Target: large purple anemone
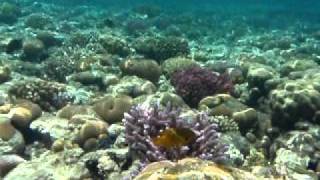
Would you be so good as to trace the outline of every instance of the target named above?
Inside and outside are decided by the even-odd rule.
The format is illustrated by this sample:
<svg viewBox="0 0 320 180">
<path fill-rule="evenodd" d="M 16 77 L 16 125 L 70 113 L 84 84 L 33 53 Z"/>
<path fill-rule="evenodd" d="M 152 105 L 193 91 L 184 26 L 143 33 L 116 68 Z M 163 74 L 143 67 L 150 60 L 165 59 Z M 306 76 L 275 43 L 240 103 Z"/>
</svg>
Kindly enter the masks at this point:
<svg viewBox="0 0 320 180">
<path fill-rule="evenodd" d="M 174 161 L 188 157 L 197 157 L 206 160 L 211 160 L 215 162 L 224 162 L 228 156 L 224 154 L 229 146 L 221 143 L 219 140 L 220 132 L 219 134 L 217 124 L 209 123 L 207 114 L 201 113 L 195 118 L 191 120 L 181 117 L 181 109 L 173 107 L 169 105 L 164 108 L 159 108 L 158 106 L 146 107 L 142 105 L 138 105 L 133 107 L 129 112 L 125 114 L 123 122 L 124 122 L 125 126 L 126 141 L 129 146 L 131 151 L 137 154 L 141 158 L 142 162 L 147 163 L 164 160 L 170 160 Z M 170 135 L 176 136 L 179 141 L 174 145 Z M 187 138 L 191 141 L 186 141 Z M 166 134 L 165 132 L 171 132 Z"/>
</svg>

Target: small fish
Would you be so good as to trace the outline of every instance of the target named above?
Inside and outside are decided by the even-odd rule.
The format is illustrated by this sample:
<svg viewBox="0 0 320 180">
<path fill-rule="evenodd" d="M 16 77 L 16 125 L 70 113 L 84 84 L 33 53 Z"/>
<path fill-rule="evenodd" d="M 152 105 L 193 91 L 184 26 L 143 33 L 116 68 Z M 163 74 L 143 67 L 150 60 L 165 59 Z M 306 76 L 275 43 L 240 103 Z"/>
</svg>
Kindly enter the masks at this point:
<svg viewBox="0 0 320 180">
<path fill-rule="evenodd" d="M 162 132 L 156 137 L 152 139 L 153 143 L 158 146 L 161 147 L 163 147 L 167 149 L 178 147 L 181 147 L 189 144 L 194 140 L 196 135 L 195 134 L 191 129 L 183 128 L 168 128 Z"/>
</svg>

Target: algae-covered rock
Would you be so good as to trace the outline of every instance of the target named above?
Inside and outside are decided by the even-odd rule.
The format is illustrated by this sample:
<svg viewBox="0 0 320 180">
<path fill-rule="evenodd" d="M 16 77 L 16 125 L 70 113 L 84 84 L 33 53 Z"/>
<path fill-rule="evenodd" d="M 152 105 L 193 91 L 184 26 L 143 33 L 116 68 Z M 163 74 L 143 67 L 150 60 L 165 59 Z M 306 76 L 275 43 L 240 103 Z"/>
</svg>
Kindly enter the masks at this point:
<svg viewBox="0 0 320 180">
<path fill-rule="evenodd" d="M 0 4 L 0 22 L 8 24 L 12 24 L 16 22 L 21 13 L 21 9 L 19 7 L 12 3 L 6 2 L 4 2 Z"/>
<path fill-rule="evenodd" d="M 9 80 L 11 77 L 11 71 L 9 67 L 1 66 L 0 67 L 0 84 L 5 82 Z"/>
<path fill-rule="evenodd" d="M 281 66 L 280 72 L 282 76 L 286 76 L 290 74 L 291 72 L 302 71 L 314 68 L 318 66 L 319 65 L 315 62 L 311 60 L 292 60 L 287 62 Z"/>
<path fill-rule="evenodd" d="M 281 148 L 277 151 L 277 155 L 275 161 L 275 166 L 279 174 L 286 176 L 290 179 L 296 180 L 303 179 L 311 179 L 309 180 L 317 179 L 316 175 L 314 173 L 310 172 L 307 170 L 308 164 L 310 160 L 309 157 L 305 156 L 283 148 Z"/>
<path fill-rule="evenodd" d="M 142 78 L 149 80 L 152 82 L 157 83 L 160 77 L 161 73 L 161 69 L 157 62 L 152 60 L 145 59 L 139 60 L 133 60 L 129 59 L 120 65 L 120 68 L 124 75 L 135 75 Z"/>
<path fill-rule="evenodd" d="M 204 179 L 213 180 L 223 180 L 225 179 L 232 180 L 236 179 L 241 180 L 254 180 L 258 178 L 249 172 L 244 171 L 239 169 L 226 167 L 218 165 L 210 161 L 205 161 L 197 159 L 190 158 L 186 158 L 178 161 L 178 162 L 163 161 L 152 163 L 145 167 L 139 175 L 134 180 L 140 180 L 163 179 L 181 179 L 185 180 L 189 179 L 200 180 Z"/>
<path fill-rule="evenodd" d="M 109 148 L 111 149 L 99 150 L 85 154 L 81 159 L 81 161 L 86 163 L 88 168 L 94 166 L 96 170 L 96 175 L 97 175 L 102 179 L 115 179 L 115 180 L 119 179 L 119 180 L 124 178 L 124 174 L 128 171 L 126 169 L 120 168 L 126 165 L 131 165 L 130 158 L 128 158 L 129 152 L 128 148 L 117 149 Z"/>
<path fill-rule="evenodd" d="M 0 156 L 0 177 L 3 177 L 9 172 L 13 169 L 19 164 L 24 162 L 27 160 L 25 160 L 21 157 L 17 155 L 2 155 L 4 156 Z"/>
<path fill-rule="evenodd" d="M 42 29 L 46 28 L 47 25 L 51 23 L 51 19 L 45 14 L 41 13 L 34 13 L 27 17 L 26 22 L 25 20 L 25 25 L 28 27 L 30 27 L 34 29 Z"/>
<path fill-rule="evenodd" d="M 70 75 L 71 76 L 67 79 L 74 81 L 79 82 L 85 85 L 94 85 L 101 86 L 103 84 L 103 80 L 104 74 L 102 72 L 94 71 L 83 71 L 85 72 L 81 72 Z"/>
<path fill-rule="evenodd" d="M 256 126 L 258 122 L 258 112 L 254 109 L 247 106 L 231 96 L 226 94 L 219 94 L 215 96 L 209 96 L 201 100 L 199 104 L 199 110 L 205 111 L 209 111 L 209 115 L 216 116 L 224 116 L 228 117 L 234 121 L 238 126 L 240 128 L 241 132 L 245 132 L 249 130 L 251 128 Z"/>
<path fill-rule="evenodd" d="M 135 48 L 137 52 L 144 55 L 145 57 L 157 60 L 158 61 L 162 61 L 169 58 L 177 56 L 185 56 L 190 53 L 189 52 L 188 42 L 184 39 L 176 37 L 149 37 L 141 39 L 139 39 L 136 43 Z"/>
<path fill-rule="evenodd" d="M 23 54 L 27 60 L 32 61 L 37 61 L 44 55 L 45 51 L 45 47 L 42 41 L 41 41 L 37 39 L 29 39 L 23 42 Z"/>
<path fill-rule="evenodd" d="M 43 143 L 50 144 L 53 142 L 58 139 L 64 139 L 68 140 L 72 139 L 74 131 L 73 133 L 70 129 L 68 124 L 68 120 L 50 115 L 46 114 L 43 115 L 43 116 L 37 119 L 30 124 L 30 128 L 35 132 L 37 132 L 39 139 L 43 139 L 45 142 Z"/>
<path fill-rule="evenodd" d="M 7 141 L 0 139 L 0 155 L 7 154 L 9 154 L 22 153 L 24 148 L 25 148 L 25 142 L 24 138 L 20 132 L 18 131 L 16 131 L 12 137 Z"/>
<path fill-rule="evenodd" d="M 132 98 L 124 95 L 116 97 L 109 95 L 96 102 L 93 106 L 93 108 L 98 115 L 104 119 L 107 123 L 112 124 L 121 121 L 125 112 L 129 111 L 132 105 Z"/>
<path fill-rule="evenodd" d="M 134 98 L 143 95 L 149 95 L 155 93 L 157 89 L 155 85 L 151 82 L 147 80 L 142 79 L 136 76 L 124 76 L 119 82 L 118 84 L 112 85 L 109 88 L 108 86 L 107 92 L 108 92 L 114 95 L 125 95 L 130 96 Z"/>
<path fill-rule="evenodd" d="M 92 107 L 85 105 L 68 105 L 64 107 L 57 112 L 57 117 L 68 119 L 71 119 L 73 116 L 78 115 L 90 115 L 95 117 L 99 117 L 98 116 L 94 110 L 93 111 Z"/>
<path fill-rule="evenodd" d="M 5 114 L 0 114 L 0 155 L 13 153 L 21 153 L 23 150 L 25 146 L 25 142 L 23 137 L 22 134 L 11 125 L 11 120 L 9 115 Z"/>
<path fill-rule="evenodd" d="M 170 58 L 164 61 L 161 66 L 162 66 L 162 69 L 166 76 L 170 77 L 174 72 L 181 71 L 190 68 L 190 67 L 199 66 L 199 64 L 195 61 L 194 60 L 183 57 L 173 57 L 175 58 Z"/>
<path fill-rule="evenodd" d="M 20 129 L 24 129 L 28 128 L 31 122 L 36 119 L 42 115 L 42 111 L 39 105 L 33 103 L 29 101 L 23 101 L 19 103 L 9 111 L 12 116 L 12 124 L 16 127 Z"/>
<path fill-rule="evenodd" d="M 264 84 L 267 80 L 271 79 L 277 75 L 277 74 L 273 68 L 269 66 L 260 64 L 252 64 L 254 65 L 250 65 L 248 69 L 247 76 L 248 85 L 251 87 L 256 87 L 263 90 L 264 88 Z"/>
<path fill-rule="evenodd" d="M 319 114 L 318 110 L 320 107 L 320 86 L 319 82 L 320 78 L 320 74 L 317 69 L 311 69 L 304 72 L 304 76 L 301 78 L 290 80 L 289 78 L 282 83 L 275 89 L 270 92 L 270 101 L 272 113 L 272 121 L 273 125 L 277 126 L 282 128 L 289 129 L 293 128 L 294 124 L 300 120 L 304 120 L 319 123 Z"/>
<path fill-rule="evenodd" d="M 48 151 L 40 155 L 40 157 L 32 159 L 31 161 L 24 162 L 20 164 L 16 168 L 9 172 L 5 179 L 9 180 L 42 179 L 67 179 L 82 180 L 91 177 L 89 172 L 84 163 L 79 161 L 80 157 L 83 155 L 83 151 L 79 148 L 67 150 L 57 153 L 52 152 Z"/>
<path fill-rule="evenodd" d="M 108 53 L 113 54 L 120 55 L 118 56 L 124 57 L 128 56 L 130 54 L 131 50 L 128 44 L 125 40 L 126 39 L 122 39 L 119 37 L 109 36 L 105 36 L 101 38 L 100 37 L 100 42 L 102 46 L 106 49 Z"/>
</svg>

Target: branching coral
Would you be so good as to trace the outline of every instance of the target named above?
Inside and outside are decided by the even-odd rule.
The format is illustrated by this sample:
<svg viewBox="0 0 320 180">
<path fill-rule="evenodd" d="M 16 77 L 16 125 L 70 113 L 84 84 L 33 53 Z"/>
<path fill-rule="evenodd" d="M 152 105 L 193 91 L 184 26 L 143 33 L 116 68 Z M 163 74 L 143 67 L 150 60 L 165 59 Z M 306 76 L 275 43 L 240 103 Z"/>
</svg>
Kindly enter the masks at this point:
<svg viewBox="0 0 320 180">
<path fill-rule="evenodd" d="M 174 86 L 177 93 L 179 95 L 183 98 L 186 103 L 192 107 L 196 107 L 201 99 L 207 96 L 216 94 L 217 93 L 224 93 L 233 91 L 233 85 L 231 79 L 225 74 L 220 75 L 209 70 L 199 67 L 190 67 L 190 68 L 176 72 L 172 75 L 171 80 L 172 85 Z"/>
<path fill-rule="evenodd" d="M 130 112 L 125 114 L 124 121 L 125 126 L 126 140 L 132 151 L 136 153 L 145 163 L 166 160 L 173 160 L 173 161 L 181 159 L 185 157 L 198 157 L 202 159 L 215 161 L 216 162 L 223 162 L 227 157 L 224 153 L 228 147 L 220 142 L 219 139 L 218 127 L 215 123 L 210 124 L 208 116 L 205 114 L 199 114 L 196 118 L 191 121 L 180 117 L 181 110 L 168 105 L 165 109 L 161 109 L 157 106 L 151 107 L 146 107 L 139 105 L 132 108 Z"/>
</svg>

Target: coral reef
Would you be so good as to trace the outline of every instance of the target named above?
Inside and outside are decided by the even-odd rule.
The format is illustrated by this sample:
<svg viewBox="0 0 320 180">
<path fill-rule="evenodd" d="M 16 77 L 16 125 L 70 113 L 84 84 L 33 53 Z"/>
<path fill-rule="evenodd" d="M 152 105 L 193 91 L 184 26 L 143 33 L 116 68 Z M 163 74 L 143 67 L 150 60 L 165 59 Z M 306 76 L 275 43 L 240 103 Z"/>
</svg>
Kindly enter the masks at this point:
<svg viewBox="0 0 320 180">
<path fill-rule="evenodd" d="M 209 124 L 208 117 L 204 114 L 200 114 L 191 122 L 187 122 L 187 120 L 180 117 L 180 109 L 177 109 L 168 105 L 165 109 L 161 110 L 158 106 L 152 107 L 144 107 L 139 105 L 132 108 L 129 113 L 126 113 L 124 120 L 126 136 L 126 140 L 131 150 L 138 154 L 139 157 L 145 162 L 152 162 L 164 160 L 178 160 L 190 156 L 213 161 L 220 162 L 226 161 L 227 156 L 223 153 L 227 150 L 227 146 L 223 144 L 219 141 L 219 136 L 217 124 Z"/>
<path fill-rule="evenodd" d="M 197 107 L 201 99 L 207 96 L 213 95 L 219 93 L 233 92 L 233 85 L 231 81 L 228 76 L 224 74 L 220 75 L 216 73 L 210 71 L 210 70 L 198 67 L 192 67 L 187 69 L 175 72 L 171 78 L 171 82 L 175 88 L 177 94 L 181 96 L 187 104 L 193 107 Z"/>
<path fill-rule="evenodd" d="M 320 171 L 320 72 L 320 33 L 319 29 L 320 3 L 316 0 L 275 3 L 273 7 L 267 2 L 244 3 L 236 0 L 223 2 L 207 1 L 162 1 L 158 0 L 116 1 L 43 0 L 39 1 L 25 0 L 0 0 L 0 179 L 104 179 L 108 180 L 129 179 L 268 179 L 319 179 Z"/>
</svg>

